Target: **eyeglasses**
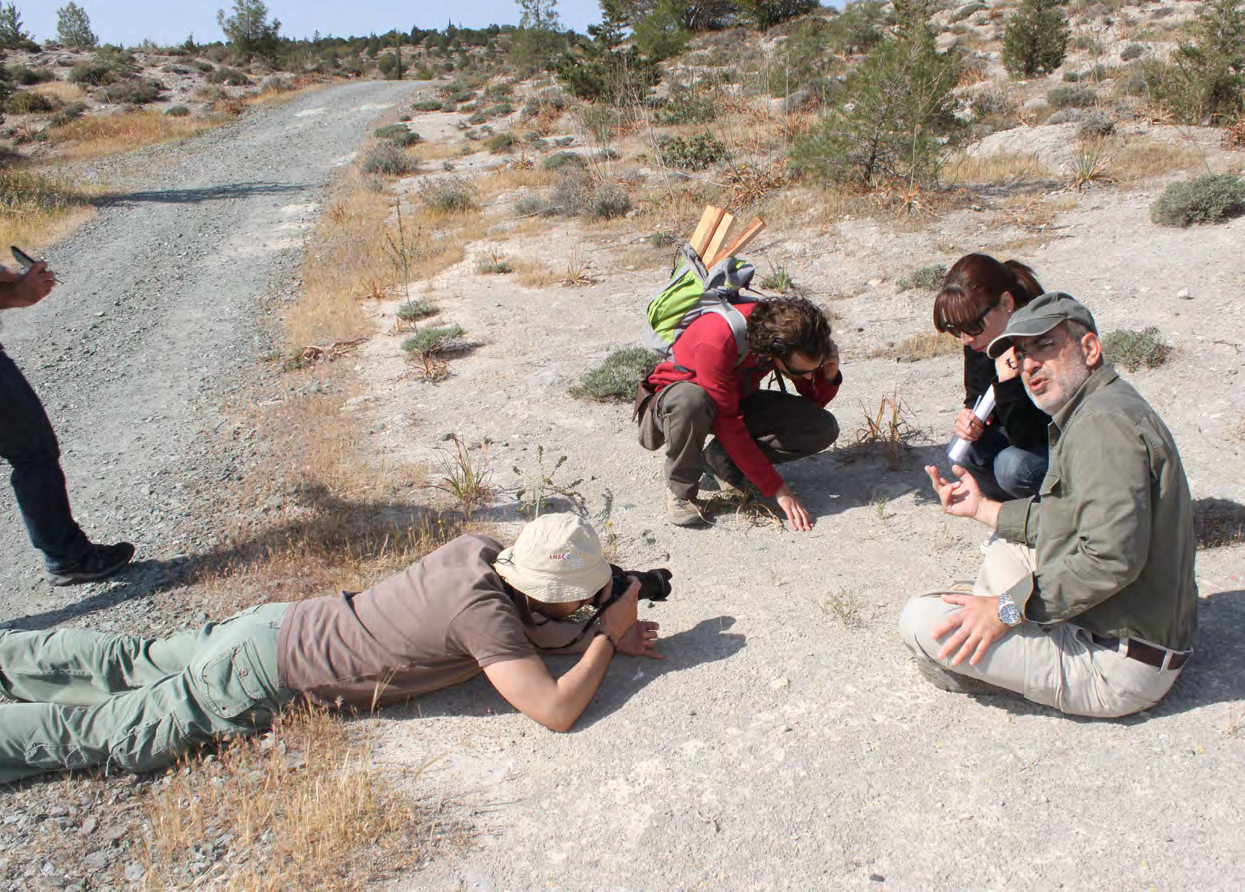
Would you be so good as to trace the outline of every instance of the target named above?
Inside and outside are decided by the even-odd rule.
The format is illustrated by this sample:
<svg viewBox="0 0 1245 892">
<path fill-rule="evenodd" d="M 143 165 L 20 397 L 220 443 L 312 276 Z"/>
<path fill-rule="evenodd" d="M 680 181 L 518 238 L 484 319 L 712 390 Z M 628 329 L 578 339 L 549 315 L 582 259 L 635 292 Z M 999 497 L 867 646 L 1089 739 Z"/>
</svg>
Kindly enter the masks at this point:
<svg viewBox="0 0 1245 892">
<path fill-rule="evenodd" d="M 811 368 L 803 370 L 792 367 L 786 360 L 783 364 L 786 373 L 789 377 L 798 378 L 804 377 L 810 375 L 818 370 L 825 363 L 820 363 Z"/>
<path fill-rule="evenodd" d="M 973 321 L 957 325 L 953 324 L 946 324 L 944 330 L 953 337 L 964 335 L 971 337 L 976 337 L 982 334 L 986 327 L 985 318 L 997 307 L 997 303 L 987 308 Z"/>
</svg>

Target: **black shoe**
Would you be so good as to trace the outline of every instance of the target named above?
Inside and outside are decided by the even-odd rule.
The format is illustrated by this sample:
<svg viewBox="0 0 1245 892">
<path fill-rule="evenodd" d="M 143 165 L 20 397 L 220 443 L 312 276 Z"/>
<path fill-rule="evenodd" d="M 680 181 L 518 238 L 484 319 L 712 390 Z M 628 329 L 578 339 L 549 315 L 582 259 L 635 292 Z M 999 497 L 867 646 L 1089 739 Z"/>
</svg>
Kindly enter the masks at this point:
<svg viewBox="0 0 1245 892">
<path fill-rule="evenodd" d="M 91 551 L 77 564 L 50 574 L 50 583 L 55 586 L 64 586 L 99 580 L 113 575 L 129 563 L 135 552 L 135 548 L 131 543 L 123 542 L 110 545 L 92 545 Z"/>
<path fill-rule="evenodd" d="M 1018 696 L 1013 692 L 973 677 L 960 674 L 944 668 L 932 660 L 916 657 L 916 662 L 919 673 L 930 683 L 941 690 L 957 693 L 981 696 Z"/>
</svg>

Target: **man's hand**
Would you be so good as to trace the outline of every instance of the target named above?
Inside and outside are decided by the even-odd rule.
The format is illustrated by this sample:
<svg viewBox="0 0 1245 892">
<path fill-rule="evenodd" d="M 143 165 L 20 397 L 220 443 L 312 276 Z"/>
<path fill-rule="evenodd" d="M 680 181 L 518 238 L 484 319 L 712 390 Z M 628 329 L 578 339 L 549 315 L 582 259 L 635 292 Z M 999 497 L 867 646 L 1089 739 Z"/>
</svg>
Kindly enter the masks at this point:
<svg viewBox="0 0 1245 892">
<path fill-rule="evenodd" d="M 659 624 L 651 621 L 637 621 L 622 637 L 616 640 L 616 648 L 618 652 L 634 656 L 643 656 L 655 659 L 661 659 L 662 655 L 655 650 Z"/>
<path fill-rule="evenodd" d="M 984 496 L 977 481 L 959 465 L 953 466 L 953 471 L 959 479 L 953 481 L 946 481 L 936 466 L 930 465 L 925 468 L 937 493 L 944 511 L 954 516 L 974 519 L 993 529 L 997 527 L 997 519 L 1001 503 L 989 499 Z"/>
<path fill-rule="evenodd" d="M 931 631 L 932 638 L 939 639 L 950 633 L 955 632 L 938 653 L 938 660 L 946 660 L 951 653 L 956 652 L 950 664 L 957 667 L 967 657 L 970 665 L 976 666 L 985 655 L 990 647 L 1005 635 L 1009 629 L 998 616 L 999 598 L 964 594 L 948 594 L 941 597 L 947 603 L 960 605 L 962 609 L 950 615 L 948 619 Z"/>
<path fill-rule="evenodd" d="M 995 361 L 997 378 L 1001 382 L 1006 381 L 1016 377 L 1019 373 L 1019 363 L 1015 355 L 1014 348 L 1010 348 L 1000 355 Z"/>
<path fill-rule="evenodd" d="M 833 382 L 839 372 L 840 361 L 839 356 L 839 351 L 836 343 L 832 339 L 830 342 L 827 356 L 821 367 L 824 375 L 828 382 Z"/>
<path fill-rule="evenodd" d="M 985 423 L 975 415 L 971 409 L 963 408 L 957 416 L 954 427 L 954 434 L 959 438 L 973 442 L 977 441 L 985 432 Z"/>
<path fill-rule="evenodd" d="M 599 627 L 610 636 L 617 646 L 637 622 L 638 614 L 638 596 L 640 589 L 640 582 L 633 576 L 629 576 L 630 584 L 624 595 L 608 607 L 598 620 Z"/>
<path fill-rule="evenodd" d="M 17 275 L 7 270 L 0 271 L 0 309 L 6 309 L 28 307 L 38 303 L 50 293 L 56 281 L 54 275 L 43 262 L 38 262 L 25 274 Z"/>
<path fill-rule="evenodd" d="M 812 520 L 807 510 L 796 496 L 789 485 L 785 482 L 775 495 L 776 499 L 795 531 L 807 531 L 812 529 Z"/>
</svg>

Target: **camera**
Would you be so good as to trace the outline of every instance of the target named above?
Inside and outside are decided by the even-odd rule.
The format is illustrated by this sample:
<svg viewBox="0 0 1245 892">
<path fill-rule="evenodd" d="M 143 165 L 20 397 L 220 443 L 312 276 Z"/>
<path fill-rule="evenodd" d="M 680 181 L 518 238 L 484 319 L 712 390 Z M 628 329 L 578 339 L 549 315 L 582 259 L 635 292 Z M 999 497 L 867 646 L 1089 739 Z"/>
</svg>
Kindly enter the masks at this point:
<svg viewBox="0 0 1245 892">
<path fill-rule="evenodd" d="M 612 577 L 610 591 L 603 608 L 611 604 L 625 594 L 630 585 L 630 577 L 635 577 L 640 583 L 639 598 L 655 602 L 667 600 L 671 592 L 671 584 L 672 572 L 664 567 L 646 571 L 628 571 L 611 564 Z"/>
</svg>

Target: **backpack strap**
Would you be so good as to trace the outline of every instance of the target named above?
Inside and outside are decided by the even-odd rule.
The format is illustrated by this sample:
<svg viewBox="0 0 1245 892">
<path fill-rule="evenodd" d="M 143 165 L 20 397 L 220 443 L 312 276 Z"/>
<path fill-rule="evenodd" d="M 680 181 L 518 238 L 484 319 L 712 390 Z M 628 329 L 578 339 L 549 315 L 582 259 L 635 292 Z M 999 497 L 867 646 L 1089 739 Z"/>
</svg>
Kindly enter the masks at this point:
<svg viewBox="0 0 1245 892">
<path fill-rule="evenodd" d="M 727 323 L 735 340 L 737 350 L 737 356 L 734 365 L 736 369 L 743 363 L 750 351 L 750 347 L 747 337 L 747 320 L 734 304 L 729 301 L 725 295 L 717 294 L 717 304 L 704 307 L 699 315 L 710 313 L 721 316 Z M 673 357 L 671 361 L 675 369 L 682 372 L 690 373 L 693 371 L 673 362 Z M 670 356 L 674 357 L 672 348 Z"/>
</svg>

